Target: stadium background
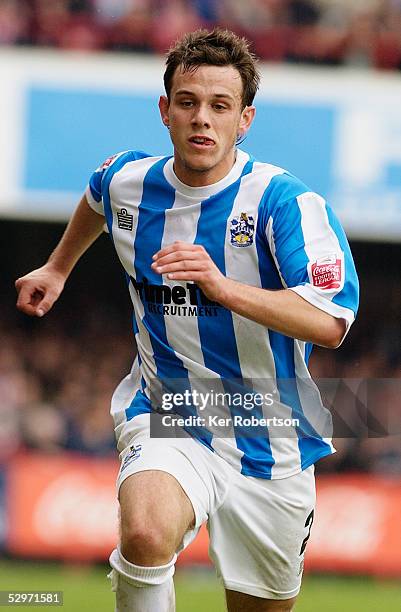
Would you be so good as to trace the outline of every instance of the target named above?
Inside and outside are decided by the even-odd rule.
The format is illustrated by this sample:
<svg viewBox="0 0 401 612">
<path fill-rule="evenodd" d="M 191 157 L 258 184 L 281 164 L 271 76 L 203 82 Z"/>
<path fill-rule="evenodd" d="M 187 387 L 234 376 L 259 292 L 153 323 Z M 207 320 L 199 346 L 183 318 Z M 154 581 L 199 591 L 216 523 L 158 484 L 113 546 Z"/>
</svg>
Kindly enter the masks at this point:
<svg viewBox="0 0 401 612">
<path fill-rule="evenodd" d="M 178 35 L 199 25 L 219 23 L 247 36 L 262 59 L 263 84 L 257 99 L 258 118 L 243 148 L 260 158 L 285 167 L 329 199 L 347 229 L 361 281 L 361 314 L 342 348 L 336 351 L 315 349 L 311 370 L 317 378 L 341 380 L 335 408 L 343 426 L 336 444 L 339 453 L 320 464 L 318 516 L 312 532 L 304 591 L 297 609 L 306 612 L 328 610 L 400 612 L 401 606 L 401 529 L 398 518 L 401 499 L 400 379 L 401 375 L 401 109 L 401 3 L 396 0 L 352 2 L 328 0 L 177 1 L 133 0 L 3 0 L 0 4 L 0 262 L 0 589 L 64 590 L 65 610 L 111 610 L 112 602 L 103 564 L 115 540 L 117 519 L 113 485 L 117 466 L 109 411 L 110 394 L 122 374 L 129 368 L 135 349 L 129 330 L 130 310 L 123 277 L 105 234 L 83 258 L 53 311 L 43 320 L 32 320 L 15 312 L 14 279 L 42 263 L 63 231 L 64 225 L 92 170 L 113 152 L 130 148 L 169 153 L 168 136 L 158 120 L 156 108 L 163 69 L 161 54 Z M 178 610 L 223 610 L 221 591 L 207 565 L 205 532 L 181 561 L 178 573 Z M 352 391 L 361 379 L 386 380 L 368 407 L 381 425 L 391 423 L 391 435 L 366 435 Z"/>
</svg>

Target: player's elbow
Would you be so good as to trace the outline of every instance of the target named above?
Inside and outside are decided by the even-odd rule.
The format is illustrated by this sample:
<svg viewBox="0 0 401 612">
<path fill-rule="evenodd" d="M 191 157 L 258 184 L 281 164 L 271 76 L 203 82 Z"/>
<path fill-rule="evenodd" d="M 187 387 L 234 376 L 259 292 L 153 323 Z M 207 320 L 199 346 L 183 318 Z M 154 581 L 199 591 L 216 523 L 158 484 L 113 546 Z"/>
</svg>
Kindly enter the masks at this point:
<svg viewBox="0 0 401 612">
<path fill-rule="evenodd" d="M 332 317 L 330 317 L 330 320 L 324 330 L 324 333 L 320 343 L 324 347 L 330 349 L 334 349 L 338 348 L 341 344 L 344 338 L 346 331 L 346 323 L 344 319 L 340 319 Z"/>
<path fill-rule="evenodd" d="M 335 337 L 331 338 L 331 337 L 322 345 L 324 348 L 333 349 L 337 349 L 340 345 L 342 341 L 342 337 L 340 338 Z"/>
</svg>

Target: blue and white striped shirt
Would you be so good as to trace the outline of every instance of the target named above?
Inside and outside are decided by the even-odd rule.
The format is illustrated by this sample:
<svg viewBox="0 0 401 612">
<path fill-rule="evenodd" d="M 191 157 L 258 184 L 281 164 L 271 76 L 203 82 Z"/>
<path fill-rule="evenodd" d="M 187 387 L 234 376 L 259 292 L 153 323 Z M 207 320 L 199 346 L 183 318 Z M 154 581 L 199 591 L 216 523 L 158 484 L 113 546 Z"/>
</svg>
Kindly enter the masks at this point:
<svg viewBox="0 0 401 612">
<path fill-rule="evenodd" d="M 223 274 L 241 283 L 267 289 L 289 288 L 319 309 L 347 321 L 347 330 L 355 318 L 358 302 L 358 282 L 347 239 L 337 219 L 322 197 L 309 191 L 304 184 L 281 168 L 256 161 L 238 148 L 236 161 L 230 173 L 217 183 L 204 187 L 191 187 L 183 184 L 174 174 L 172 157 L 152 157 L 143 152 L 127 151 L 109 159 L 92 175 L 86 193 L 90 207 L 105 216 L 109 232 L 120 260 L 130 280 L 129 288 L 134 310 L 134 330 L 139 353 L 133 369 L 116 390 L 112 405 L 117 435 L 127 421 L 151 412 L 150 389 L 153 380 L 178 379 L 192 389 L 198 380 L 210 379 L 223 391 L 237 386 L 262 392 L 271 387 L 276 399 L 274 407 L 263 405 L 254 408 L 253 413 L 262 418 L 274 416 L 293 420 L 292 434 L 274 435 L 269 426 L 258 428 L 258 435 L 245 435 L 242 427 L 233 425 L 231 438 L 218 436 L 207 426 L 194 429 L 192 433 L 244 474 L 268 479 L 283 478 L 295 474 L 333 451 L 330 436 L 321 424 L 330 420 L 310 379 L 307 364 L 312 346 L 264 327 L 208 300 L 195 284 L 160 277 L 151 268 L 153 254 L 177 240 L 203 245 Z M 195 414 L 197 409 L 192 405 L 182 415 Z M 213 408 L 233 416 L 229 407 Z M 130 440 L 119 439 L 120 451 Z M 208 406 L 203 414 L 214 409 Z"/>
</svg>

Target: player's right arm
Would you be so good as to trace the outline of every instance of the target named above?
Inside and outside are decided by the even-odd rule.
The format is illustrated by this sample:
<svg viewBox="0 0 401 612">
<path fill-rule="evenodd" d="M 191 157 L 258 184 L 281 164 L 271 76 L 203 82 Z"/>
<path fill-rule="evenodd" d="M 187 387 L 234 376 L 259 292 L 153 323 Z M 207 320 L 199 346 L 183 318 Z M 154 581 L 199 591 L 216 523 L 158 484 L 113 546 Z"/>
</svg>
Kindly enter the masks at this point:
<svg viewBox="0 0 401 612">
<path fill-rule="evenodd" d="M 94 211 L 89 205 L 85 194 L 78 205 L 59 243 L 45 264 L 39 268 L 18 279 L 15 284 L 18 295 L 17 308 L 28 315 L 41 317 L 49 311 L 62 292 L 66 280 L 77 262 L 81 256 L 99 236 L 103 230 L 104 222 L 104 216 Z"/>
</svg>

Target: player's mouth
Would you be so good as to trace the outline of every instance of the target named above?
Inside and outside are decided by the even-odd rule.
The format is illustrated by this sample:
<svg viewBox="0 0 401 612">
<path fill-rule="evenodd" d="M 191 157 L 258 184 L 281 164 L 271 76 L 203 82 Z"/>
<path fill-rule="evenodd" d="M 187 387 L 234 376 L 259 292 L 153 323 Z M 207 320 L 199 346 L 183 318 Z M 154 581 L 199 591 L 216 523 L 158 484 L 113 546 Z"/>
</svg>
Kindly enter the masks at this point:
<svg viewBox="0 0 401 612">
<path fill-rule="evenodd" d="M 202 135 L 193 135 L 195 136 L 191 136 L 188 140 L 192 147 L 193 147 L 199 150 L 203 150 L 207 148 L 213 147 L 215 145 L 215 141 L 212 139 L 206 136 Z"/>
</svg>

